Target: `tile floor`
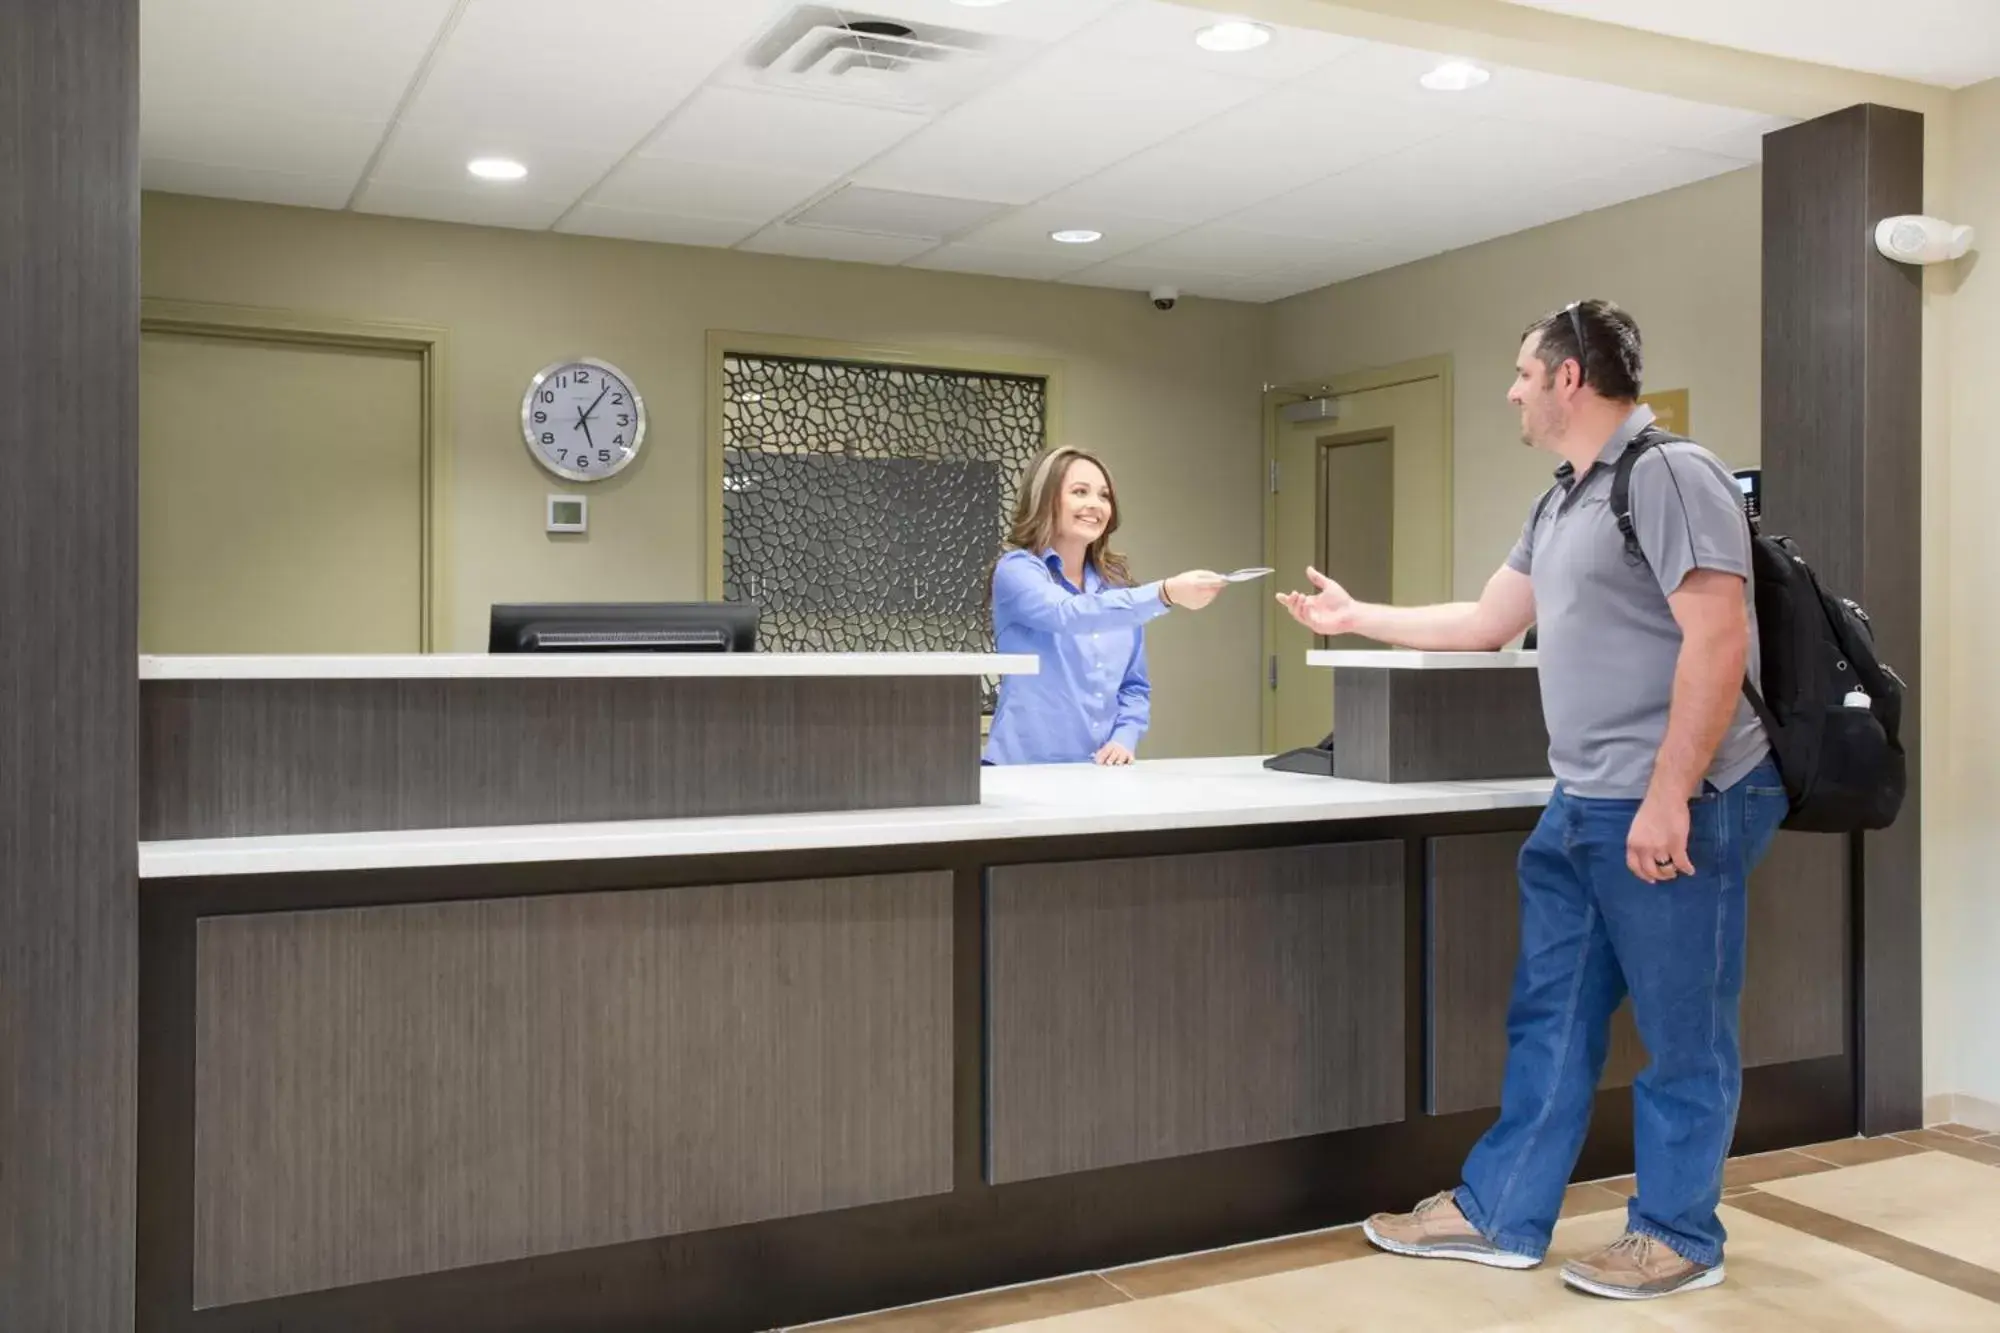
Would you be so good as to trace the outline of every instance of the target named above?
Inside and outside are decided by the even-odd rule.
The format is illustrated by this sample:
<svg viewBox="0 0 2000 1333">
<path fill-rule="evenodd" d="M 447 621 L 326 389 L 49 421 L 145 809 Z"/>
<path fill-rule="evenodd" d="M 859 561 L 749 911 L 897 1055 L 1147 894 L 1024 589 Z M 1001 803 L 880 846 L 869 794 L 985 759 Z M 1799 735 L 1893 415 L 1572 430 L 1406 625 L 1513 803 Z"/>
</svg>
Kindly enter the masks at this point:
<svg viewBox="0 0 2000 1333">
<path fill-rule="evenodd" d="M 1879 1139 L 1857 1139 L 1733 1160 L 1725 1172 L 1724 1220 L 1730 1232 L 1727 1281 L 1717 1288 L 1656 1302 L 1618 1305 L 1565 1290 L 1555 1273 L 1561 1261 L 1617 1237 L 1631 1177 L 1571 1186 L 1550 1260 L 1534 1272 L 1502 1272 L 1465 1264 L 1409 1261 L 1379 1254 L 1354 1227 L 1168 1260 L 813 1326 L 828 1333 L 1350 1333 L 1527 1333 L 1532 1329 L 1588 1333 L 1881 1333 L 2000 1333 L 2000 1137 L 1957 1124 Z"/>
</svg>

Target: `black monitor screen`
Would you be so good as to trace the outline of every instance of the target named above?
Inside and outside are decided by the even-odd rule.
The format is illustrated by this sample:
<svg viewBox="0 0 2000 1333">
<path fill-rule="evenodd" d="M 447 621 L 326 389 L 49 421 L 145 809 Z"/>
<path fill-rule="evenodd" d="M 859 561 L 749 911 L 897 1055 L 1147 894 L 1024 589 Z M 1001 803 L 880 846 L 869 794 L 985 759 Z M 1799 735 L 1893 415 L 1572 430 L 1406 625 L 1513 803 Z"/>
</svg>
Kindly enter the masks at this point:
<svg viewBox="0 0 2000 1333">
<path fill-rule="evenodd" d="M 667 652 L 748 652 L 755 651 L 759 613 L 756 604 L 736 602 L 699 603 L 495 604 L 491 610 L 488 653 Z"/>
</svg>

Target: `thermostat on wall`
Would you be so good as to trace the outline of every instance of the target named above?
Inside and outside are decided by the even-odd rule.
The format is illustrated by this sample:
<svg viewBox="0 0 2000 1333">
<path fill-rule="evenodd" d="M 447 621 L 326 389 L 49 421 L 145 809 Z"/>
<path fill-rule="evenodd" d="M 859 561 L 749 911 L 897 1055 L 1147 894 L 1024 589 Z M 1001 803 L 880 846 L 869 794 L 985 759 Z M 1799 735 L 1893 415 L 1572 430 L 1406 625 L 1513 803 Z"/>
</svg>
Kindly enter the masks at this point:
<svg viewBox="0 0 2000 1333">
<path fill-rule="evenodd" d="M 547 495 L 547 510 L 546 531 L 554 533 L 583 533 L 587 531 L 587 498 L 581 495 Z"/>
</svg>

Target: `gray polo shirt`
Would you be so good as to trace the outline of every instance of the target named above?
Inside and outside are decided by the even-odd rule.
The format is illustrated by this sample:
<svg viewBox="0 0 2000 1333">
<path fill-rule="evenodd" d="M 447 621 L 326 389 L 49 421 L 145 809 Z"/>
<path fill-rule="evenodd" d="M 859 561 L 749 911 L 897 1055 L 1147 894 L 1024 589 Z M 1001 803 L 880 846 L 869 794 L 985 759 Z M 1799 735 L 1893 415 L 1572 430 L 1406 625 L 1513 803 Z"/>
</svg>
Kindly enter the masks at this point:
<svg viewBox="0 0 2000 1333">
<path fill-rule="evenodd" d="M 1749 673 L 1760 681 L 1748 532 L 1740 492 L 1729 470 L 1708 451 L 1693 443 L 1670 443 L 1648 450 L 1635 465 L 1630 478 L 1631 517 L 1646 562 L 1631 562 L 1609 503 L 1615 460 L 1654 416 L 1643 404 L 1632 412 L 1580 478 L 1566 462 L 1557 472 L 1558 487 L 1508 555 L 1507 566 L 1531 576 L 1534 591 L 1540 688 L 1550 740 L 1551 771 L 1568 792 L 1586 798 L 1643 798 L 1665 730 L 1682 636 L 1666 598 L 1693 569 L 1718 570 L 1743 577 L 1750 632 Z M 1731 786 L 1755 767 L 1769 750 L 1762 728 L 1748 702 L 1741 700 L 1706 777 L 1719 788 Z"/>
</svg>

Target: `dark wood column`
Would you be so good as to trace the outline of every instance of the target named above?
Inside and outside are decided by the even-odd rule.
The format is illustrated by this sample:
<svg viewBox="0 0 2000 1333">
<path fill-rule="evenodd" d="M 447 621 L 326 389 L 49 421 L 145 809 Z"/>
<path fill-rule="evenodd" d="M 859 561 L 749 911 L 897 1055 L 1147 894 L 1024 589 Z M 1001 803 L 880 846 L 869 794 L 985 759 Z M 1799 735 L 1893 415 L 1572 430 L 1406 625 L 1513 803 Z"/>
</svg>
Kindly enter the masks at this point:
<svg viewBox="0 0 2000 1333">
<path fill-rule="evenodd" d="M 1763 508 L 1766 531 L 1794 536 L 1829 588 L 1859 602 L 1872 617 L 1883 658 L 1912 686 L 1920 679 L 1921 270 L 1887 260 L 1873 248 L 1873 227 L 1884 216 L 1922 212 L 1924 123 L 1917 113 L 1864 104 L 1766 136 L 1763 184 Z M 1855 840 L 1856 1022 L 1860 1128 L 1872 1135 L 1920 1126 L 1923 1118 L 1918 744 L 1922 698 L 1912 688 L 1901 727 L 1909 754 L 1910 796 L 1895 827 Z"/>
<path fill-rule="evenodd" d="M 138 292 L 138 0 L 0 0 L 0 1034 L 0 1329 L 106 1333 L 133 1328 L 136 915 L 136 477 Z"/>
</svg>

